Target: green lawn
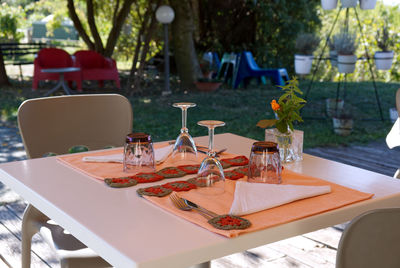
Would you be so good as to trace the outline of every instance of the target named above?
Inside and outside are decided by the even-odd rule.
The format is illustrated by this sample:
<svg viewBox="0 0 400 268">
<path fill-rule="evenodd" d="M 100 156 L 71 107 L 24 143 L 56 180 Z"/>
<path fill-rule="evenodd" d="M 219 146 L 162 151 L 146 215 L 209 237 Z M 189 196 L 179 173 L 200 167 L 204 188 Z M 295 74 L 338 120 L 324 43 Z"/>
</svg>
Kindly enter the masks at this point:
<svg viewBox="0 0 400 268">
<path fill-rule="evenodd" d="M 179 109 L 171 106 L 175 102 L 187 101 L 196 103 L 197 107 L 188 110 L 188 127 L 192 136 L 207 135 L 207 129 L 199 126 L 195 123 L 200 120 L 213 119 L 226 122 L 226 127 L 216 128 L 216 133 L 230 132 L 259 140 L 264 140 L 264 130 L 255 126 L 260 119 L 272 118 L 273 116 L 269 103 L 272 99 L 280 96 L 281 90 L 268 85 L 264 86 L 251 85 L 248 89 L 230 89 L 224 88 L 212 93 L 175 91 L 171 96 L 161 96 L 158 91 L 149 90 L 148 96 L 130 97 L 133 106 L 134 116 L 134 131 L 143 131 L 151 134 L 155 141 L 173 139 L 178 135 L 181 125 L 181 113 Z M 377 83 L 378 90 L 385 122 L 381 122 L 372 82 L 348 83 L 346 91 L 346 103 L 351 104 L 355 120 L 355 128 L 352 134 L 347 137 L 336 136 L 333 132 L 331 119 L 325 117 L 325 99 L 329 97 L 334 98 L 336 95 L 337 83 L 323 82 L 324 83 L 315 82 L 309 93 L 308 102 L 303 110 L 304 123 L 298 124 L 295 128 L 304 130 L 304 144 L 305 148 L 321 146 L 368 142 L 383 138 L 386 136 L 392 124 L 389 120 L 389 108 L 395 106 L 395 92 L 400 87 L 400 83 Z M 13 88 L 1 89 L 0 104 L 4 120 L 15 121 L 15 114 L 20 103 L 27 98 L 39 97 L 43 92 L 31 92 L 30 89 L 22 90 Z M 301 81 L 300 87 L 305 93 L 310 81 Z M 21 87 L 30 88 L 28 84 Z"/>
<path fill-rule="evenodd" d="M 207 130 L 197 125 L 197 121 L 207 119 L 214 119 L 226 122 L 226 127 L 216 128 L 216 133 L 230 132 L 259 140 L 264 139 L 264 130 L 255 126 L 260 119 L 272 118 L 273 116 L 269 103 L 272 99 L 280 96 L 281 90 L 268 86 L 262 86 L 261 88 L 243 89 L 221 89 L 216 92 L 210 93 L 195 92 L 186 94 L 178 93 L 168 97 L 154 96 L 136 98 L 132 99 L 134 114 L 134 131 L 143 131 L 151 133 L 156 140 L 174 139 L 180 128 L 180 110 L 171 106 L 173 102 L 188 101 L 197 103 L 197 107 L 188 110 L 188 127 L 192 136 L 207 135 Z M 386 136 L 392 124 L 388 120 L 388 109 L 395 106 L 395 92 L 400 87 L 400 83 L 377 83 L 378 90 L 385 122 L 381 122 L 372 83 L 364 82 L 347 84 L 346 97 L 346 103 L 351 103 L 354 111 L 355 123 L 354 133 L 347 137 L 342 137 L 334 134 L 331 119 L 325 117 L 325 98 L 336 96 L 337 83 L 315 83 L 310 91 L 307 104 L 303 112 L 304 122 L 295 126 L 305 131 L 305 148 L 319 146 L 369 142 Z M 305 81 L 300 84 L 301 90 L 306 91 L 309 82 Z M 318 117 L 320 119 L 309 119 Z"/>
</svg>

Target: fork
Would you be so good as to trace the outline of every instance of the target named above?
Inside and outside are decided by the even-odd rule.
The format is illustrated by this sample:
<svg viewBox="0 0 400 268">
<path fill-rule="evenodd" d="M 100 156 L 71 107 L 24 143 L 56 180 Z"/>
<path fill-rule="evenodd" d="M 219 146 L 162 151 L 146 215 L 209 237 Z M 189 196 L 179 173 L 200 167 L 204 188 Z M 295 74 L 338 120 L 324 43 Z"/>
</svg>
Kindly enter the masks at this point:
<svg viewBox="0 0 400 268">
<path fill-rule="evenodd" d="M 173 204 L 178 208 L 185 211 L 189 211 L 193 210 L 197 212 L 201 215 L 207 219 L 210 219 L 214 217 L 202 210 L 198 208 L 191 206 L 187 205 L 182 198 L 177 195 L 176 193 L 172 193 L 169 197 Z"/>
</svg>

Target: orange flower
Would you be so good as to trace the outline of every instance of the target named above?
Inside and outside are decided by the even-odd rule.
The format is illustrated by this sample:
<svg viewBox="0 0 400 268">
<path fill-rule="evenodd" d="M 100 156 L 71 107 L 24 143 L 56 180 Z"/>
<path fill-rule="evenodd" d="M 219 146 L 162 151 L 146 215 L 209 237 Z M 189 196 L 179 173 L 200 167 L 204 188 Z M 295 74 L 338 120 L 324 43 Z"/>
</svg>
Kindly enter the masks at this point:
<svg viewBox="0 0 400 268">
<path fill-rule="evenodd" d="M 271 103 L 270 103 L 273 110 L 274 111 L 276 111 L 280 109 L 280 105 L 275 101 L 277 100 L 272 100 Z"/>
</svg>

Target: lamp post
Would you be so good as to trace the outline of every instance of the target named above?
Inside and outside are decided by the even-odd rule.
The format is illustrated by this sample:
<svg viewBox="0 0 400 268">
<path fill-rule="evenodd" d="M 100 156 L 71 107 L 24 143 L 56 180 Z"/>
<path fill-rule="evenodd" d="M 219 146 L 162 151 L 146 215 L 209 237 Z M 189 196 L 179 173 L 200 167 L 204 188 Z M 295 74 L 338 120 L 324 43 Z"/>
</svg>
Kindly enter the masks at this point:
<svg viewBox="0 0 400 268">
<path fill-rule="evenodd" d="M 165 83 L 165 87 L 163 93 L 162 91 L 162 95 L 167 95 L 171 94 L 171 91 L 169 85 L 169 56 L 168 35 L 168 24 L 170 24 L 174 19 L 174 15 L 175 17 L 174 11 L 171 7 L 166 5 L 161 5 L 156 11 L 156 20 L 163 24 L 164 30 L 164 67 Z"/>
</svg>

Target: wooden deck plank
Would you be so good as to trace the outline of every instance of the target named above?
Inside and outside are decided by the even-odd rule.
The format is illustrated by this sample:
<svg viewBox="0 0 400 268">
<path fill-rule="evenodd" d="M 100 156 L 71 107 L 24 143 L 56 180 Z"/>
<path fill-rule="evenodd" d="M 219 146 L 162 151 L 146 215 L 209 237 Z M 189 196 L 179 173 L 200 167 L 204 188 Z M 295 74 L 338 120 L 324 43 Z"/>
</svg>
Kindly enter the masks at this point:
<svg viewBox="0 0 400 268">
<path fill-rule="evenodd" d="M 0 248 L 0 254 L 7 264 L 8 263 L 11 267 L 21 267 L 21 253 L 20 240 L 15 237 L 10 230 L 6 228 L 3 224 L 0 224 L 0 238 L 2 245 Z M 33 267 L 50 267 L 40 259 L 37 255 L 33 254 L 32 256 L 31 265 Z"/>
<path fill-rule="evenodd" d="M 0 207 L 0 221 L 20 242 L 21 238 L 21 233 L 22 215 L 26 205 L 24 202 L 16 202 L 14 203 Z M 37 256 L 41 261 L 41 266 L 46 267 L 60 267 L 59 261 L 49 245 L 43 240 L 40 234 L 35 234 L 32 239 L 32 256 Z"/>
</svg>

